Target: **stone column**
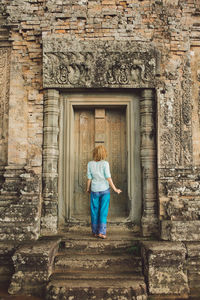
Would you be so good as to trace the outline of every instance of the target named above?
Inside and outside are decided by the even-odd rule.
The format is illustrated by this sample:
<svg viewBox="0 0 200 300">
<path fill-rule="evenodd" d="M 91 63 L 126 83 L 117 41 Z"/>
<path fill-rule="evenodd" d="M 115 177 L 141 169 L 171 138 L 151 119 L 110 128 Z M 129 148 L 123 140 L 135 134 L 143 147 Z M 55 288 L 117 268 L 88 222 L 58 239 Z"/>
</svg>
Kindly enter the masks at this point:
<svg viewBox="0 0 200 300">
<path fill-rule="evenodd" d="M 158 234 L 158 211 L 157 188 L 157 175 L 156 152 L 156 130 L 155 126 L 156 116 L 156 111 L 155 98 L 153 90 L 149 89 L 143 89 L 141 96 L 140 104 L 141 120 L 141 156 L 142 178 L 142 197 L 143 203 L 142 226 L 142 230 L 143 236 L 149 236 L 153 235 Z"/>
<path fill-rule="evenodd" d="M 59 154 L 58 149 L 59 117 L 59 92 L 56 90 L 50 89 L 45 92 L 44 105 L 44 130 L 43 153 L 43 196 L 42 217 L 41 230 L 42 234 L 55 233 L 57 232 L 58 214 L 58 158 Z"/>
</svg>

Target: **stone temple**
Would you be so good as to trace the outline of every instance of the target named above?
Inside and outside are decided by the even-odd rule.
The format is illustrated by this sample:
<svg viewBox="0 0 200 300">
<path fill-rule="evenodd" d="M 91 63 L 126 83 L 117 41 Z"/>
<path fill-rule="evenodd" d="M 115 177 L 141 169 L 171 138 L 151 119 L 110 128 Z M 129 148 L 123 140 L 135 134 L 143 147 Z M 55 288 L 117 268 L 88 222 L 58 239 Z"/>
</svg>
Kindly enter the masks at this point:
<svg viewBox="0 0 200 300">
<path fill-rule="evenodd" d="M 0 7 L 0 284 L 8 287 L 9 294 L 37 295 L 43 299 L 73 300 L 128 299 L 138 300 L 155 299 L 188 299 L 193 296 L 200 300 L 200 0 L 1 0 Z M 112 192 L 109 212 L 107 240 L 93 238 L 90 231 L 89 195 L 85 192 L 87 163 L 92 157 L 92 149 L 100 143 L 107 147 L 113 182 L 124 191 L 118 196 Z"/>
</svg>

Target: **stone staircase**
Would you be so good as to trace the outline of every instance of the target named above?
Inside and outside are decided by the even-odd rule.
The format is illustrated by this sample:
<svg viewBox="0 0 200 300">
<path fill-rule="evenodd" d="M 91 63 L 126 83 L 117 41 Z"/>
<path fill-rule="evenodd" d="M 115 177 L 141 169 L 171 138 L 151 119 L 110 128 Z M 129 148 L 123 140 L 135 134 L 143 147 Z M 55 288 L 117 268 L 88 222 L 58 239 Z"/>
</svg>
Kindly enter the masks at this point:
<svg viewBox="0 0 200 300">
<path fill-rule="evenodd" d="M 111 300 L 113 299 L 124 300 L 128 299 L 137 300 L 147 300 L 146 286 L 142 270 L 142 264 L 140 255 L 139 236 L 135 235 L 133 230 L 129 229 L 124 225 L 116 226 L 109 226 L 107 239 L 103 240 L 92 236 L 90 228 L 85 226 L 76 226 L 66 229 L 68 232 L 62 234 L 63 238 L 58 252 L 54 261 L 54 269 L 46 290 L 46 300 L 54 299 L 61 300 L 67 299 L 72 300 L 87 300 L 94 299 L 98 300 L 103 299 Z"/>
</svg>

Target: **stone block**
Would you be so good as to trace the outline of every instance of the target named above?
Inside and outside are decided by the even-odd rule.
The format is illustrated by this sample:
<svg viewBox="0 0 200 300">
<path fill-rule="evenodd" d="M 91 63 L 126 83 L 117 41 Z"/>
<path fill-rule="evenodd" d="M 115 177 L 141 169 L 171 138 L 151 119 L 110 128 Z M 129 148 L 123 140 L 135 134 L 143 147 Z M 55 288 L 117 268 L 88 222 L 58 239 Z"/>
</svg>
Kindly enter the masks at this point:
<svg viewBox="0 0 200 300">
<path fill-rule="evenodd" d="M 58 237 L 44 237 L 34 242 L 30 242 L 20 246 L 14 254 L 12 258 L 15 268 L 15 272 L 12 278 L 11 283 L 9 289 L 9 293 L 12 294 L 23 293 L 27 294 L 43 295 L 44 289 L 50 275 L 51 275 L 54 258 L 59 246 L 60 240 L 62 240 Z"/>
<path fill-rule="evenodd" d="M 0 245 L 0 284 L 8 284 L 14 272 L 14 266 L 12 260 L 12 256 L 15 250 L 15 246 L 13 243 L 5 242 L 7 243 L 1 242 Z"/>
<path fill-rule="evenodd" d="M 187 261 L 186 261 L 188 276 L 188 281 L 191 295 L 194 296 L 199 296 L 200 294 L 200 242 L 186 242 L 187 256 Z"/>
<path fill-rule="evenodd" d="M 178 221 L 165 220 L 161 221 L 161 239 L 165 240 L 174 241 L 200 241 L 200 222 L 199 220 L 189 221 L 183 221 L 185 220 Z"/>
<path fill-rule="evenodd" d="M 155 295 L 187 295 L 189 291 L 187 275 L 185 263 L 186 255 L 186 249 L 183 243 L 175 242 L 162 242 L 157 241 L 153 242 L 141 242 L 142 249 L 142 253 L 144 272 L 148 286 L 149 293 Z"/>
<path fill-rule="evenodd" d="M 14 166 L 12 167 L 6 167 L 6 171 L 4 172 L 4 176 L 5 180 L 2 186 L 0 195 L 0 199 L 6 201 L 10 204 L 6 206 L 2 206 L 2 201 L 0 205 L 1 210 L 0 221 L 0 240 L 6 240 L 18 242 L 24 240 L 37 239 L 39 235 L 40 225 L 40 197 L 39 195 L 40 185 L 38 176 L 31 171 L 27 169 L 19 167 Z"/>
</svg>

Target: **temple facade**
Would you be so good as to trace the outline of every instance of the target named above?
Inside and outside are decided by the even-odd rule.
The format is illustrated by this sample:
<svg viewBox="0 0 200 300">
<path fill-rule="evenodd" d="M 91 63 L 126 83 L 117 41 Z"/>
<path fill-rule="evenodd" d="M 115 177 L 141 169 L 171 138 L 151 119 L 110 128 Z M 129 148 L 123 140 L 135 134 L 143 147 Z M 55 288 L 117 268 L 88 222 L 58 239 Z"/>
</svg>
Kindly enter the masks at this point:
<svg viewBox="0 0 200 300">
<path fill-rule="evenodd" d="M 200 86 L 200 0 L 123 0 L 2 0 L 0 6 L 0 215 L 0 283 L 9 283 L 10 293 L 26 292 L 27 286 L 31 286 L 32 277 L 42 289 L 48 283 L 56 250 L 62 242 L 61 231 L 66 226 L 86 226 L 90 223 L 89 197 L 85 192 L 87 162 L 92 159 L 92 151 L 95 145 L 104 144 L 107 149 L 113 180 L 124 192 L 118 196 L 112 194 L 108 221 L 111 225 L 130 224 L 139 231 L 143 269 L 148 295 L 178 295 L 186 298 L 192 295 L 200 295 Z M 33 271 L 31 264 L 35 264 L 39 267 Z"/>
</svg>

